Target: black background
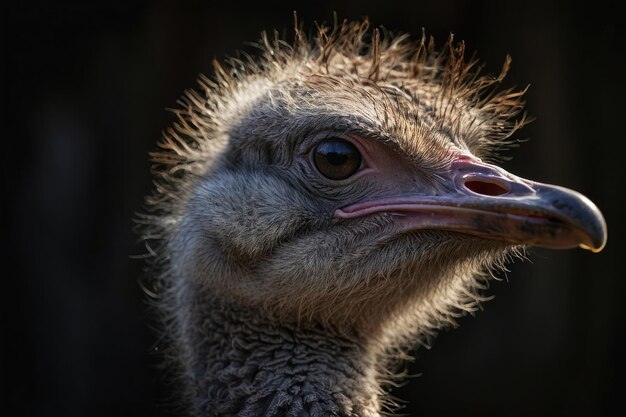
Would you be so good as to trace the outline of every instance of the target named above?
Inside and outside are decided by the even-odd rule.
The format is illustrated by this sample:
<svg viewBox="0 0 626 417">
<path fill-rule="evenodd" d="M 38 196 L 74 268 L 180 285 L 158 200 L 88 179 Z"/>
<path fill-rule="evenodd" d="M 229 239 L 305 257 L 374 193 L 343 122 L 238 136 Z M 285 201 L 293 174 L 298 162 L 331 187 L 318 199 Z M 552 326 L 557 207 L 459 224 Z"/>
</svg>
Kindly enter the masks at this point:
<svg viewBox="0 0 626 417">
<path fill-rule="evenodd" d="M 420 349 L 410 372 L 423 374 L 394 393 L 411 402 L 406 413 L 424 416 L 451 415 L 606 415 L 623 404 L 624 334 L 623 211 L 620 202 L 624 187 L 624 85 L 626 48 L 622 19 L 615 4 L 591 1 L 580 6 L 552 3 L 429 0 L 400 3 L 366 0 L 301 4 L 178 2 L 107 1 L 83 2 L 16 3 L 3 7 L 1 171 L 2 195 L 2 369 L 0 415 L 36 416 L 166 416 L 170 387 L 159 371 L 158 343 L 139 283 L 143 263 L 129 256 L 144 252 L 132 230 L 133 220 L 151 186 L 147 154 L 174 117 L 163 109 L 173 106 L 185 88 L 194 87 L 198 72 L 210 73 L 210 63 L 256 39 L 261 29 L 290 28 L 293 8 L 305 23 L 332 21 L 333 9 L 342 18 L 369 16 L 373 24 L 418 34 L 423 26 L 442 44 L 451 31 L 487 63 L 486 70 L 497 74 L 507 52 L 513 56 L 513 67 L 505 85 L 530 86 L 527 110 L 538 119 L 516 135 L 531 140 L 508 154 L 515 158 L 504 166 L 516 174 L 573 188 L 586 194 L 604 211 L 609 227 L 609 243 L 604 252 L 531 250 L 531 262 L 515 262 L 502 281 L 493 283 L 489 292 L 498 296 L 475 316 L 462 319 L 460 328 L 441 332 L 431 350 Z"/>
</svg>

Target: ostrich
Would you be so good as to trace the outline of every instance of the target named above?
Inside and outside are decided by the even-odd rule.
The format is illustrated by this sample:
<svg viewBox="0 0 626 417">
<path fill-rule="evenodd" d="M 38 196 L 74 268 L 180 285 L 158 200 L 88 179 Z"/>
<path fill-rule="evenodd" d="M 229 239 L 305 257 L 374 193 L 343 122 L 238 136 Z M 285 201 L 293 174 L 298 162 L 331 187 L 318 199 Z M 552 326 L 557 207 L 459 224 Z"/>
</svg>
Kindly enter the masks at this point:
<svg viewBox="0 0 626 417">
<path fill-rule="evenodd" d="M 497 89 L 511 64 L 508 56 L 498 76 L 481 75 L 476 60 L 464 58 L 464 44 L 451 40 L 440 50 L 424 35 L 418 40 L 369 29 L 367 21 L 343 22 L 306 37 L 296 23 L 293 43 L 263 34 L 258 57 L 241 54 L 224 65 L 214 62 L 215 76 L 199 78 L 201 93 L 189 90 L 180 101 L 176 124 L 166 131 L 154 154 L 155 191 L 148 197 L 143 232 L 158 274 L 154 287 L 171 349 L 168 353 L 190 415 L 208 416 L 379 416 L 394 409 L 394 402 L 383 389 L 399 377 L 396 370 L 409 349 L 477 307 L 491 272 L 529 245 L 558 249 L 581 247 L 597 252 L 606 244 L 606 224 L 596 205 L 575 191 L 522 179 L 496 166 L 499 151 L 513 143 L 509 137 L 526 122 L 521 91 Z"/>
</svg>

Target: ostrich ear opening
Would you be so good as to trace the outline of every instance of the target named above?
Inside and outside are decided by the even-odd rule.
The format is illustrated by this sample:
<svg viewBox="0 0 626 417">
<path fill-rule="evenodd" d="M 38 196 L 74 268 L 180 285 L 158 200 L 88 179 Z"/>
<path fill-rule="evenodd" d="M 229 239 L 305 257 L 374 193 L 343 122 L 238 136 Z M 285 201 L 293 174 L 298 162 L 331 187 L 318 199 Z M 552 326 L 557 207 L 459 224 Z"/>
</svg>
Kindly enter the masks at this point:
<svg viewBox="0 0 626 417">
<path fill-rule="evenodd" d="M 335 210 L 335 217 L 341 219 L 352 219 L 379 213 L 393 214 L 397 227 L 401 232 L 431 229 L 452 231 L 515 244 L 523 244 L 558 249 L 581 248 L 597 252 L 603 249 L 607 240 L 607 227 L 601 212 L 588 198 L 577 192 L 566 188 L 531 181 L 515 176 L 500 168 L 469 157 L 463 157 L 452 163 L 444 178 L 448 185 L 447 192 L 437 195 L 425 195 L 419 192 L 408 192 L 371 200 L 366 200 Z"/>
</svg>

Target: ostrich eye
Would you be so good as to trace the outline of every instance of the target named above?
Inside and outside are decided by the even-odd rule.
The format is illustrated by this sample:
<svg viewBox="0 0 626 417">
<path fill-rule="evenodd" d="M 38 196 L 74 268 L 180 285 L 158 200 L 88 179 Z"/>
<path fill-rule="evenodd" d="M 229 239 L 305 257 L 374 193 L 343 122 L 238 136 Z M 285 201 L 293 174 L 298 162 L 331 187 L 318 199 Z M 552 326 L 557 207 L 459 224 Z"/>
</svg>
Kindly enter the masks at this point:
<svg viewBox="0 0 626 417">
<path fill-rule="evenodd" d="M 342 180 L 354 175 L 361 165 L 361 155 L 357 148 L 352 144 L 345 140 L 337 138 L 325 140 L 319 143 L 314 151 L 314 158 L 315 164 L 319 172 L 326 177 L 333 180 Z"/>
</svg>

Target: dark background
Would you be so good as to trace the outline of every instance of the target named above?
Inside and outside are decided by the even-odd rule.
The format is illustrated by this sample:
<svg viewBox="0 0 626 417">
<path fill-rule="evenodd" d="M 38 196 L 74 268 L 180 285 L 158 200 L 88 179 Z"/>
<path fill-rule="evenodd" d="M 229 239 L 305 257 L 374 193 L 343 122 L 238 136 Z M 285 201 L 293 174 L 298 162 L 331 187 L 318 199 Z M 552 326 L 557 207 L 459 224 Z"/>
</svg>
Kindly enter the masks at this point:
<svg viewBox="0 0 626 417">
<path fill-rule="evenodd" d="M 134 216 L 151 186 L 147 154 L 174 117 L 163 109 L 173 106 L 185 88 L 194 87 L 198 72 L 210 73 L 210 61 L 230 53 L 257 38 L 261 29 L 290 28 L 294 5 L 269 3 L 145 2 L 111 0 L 88 2 L 16 3 L 3 7 L 1 172 L 2 194 L 2 272 L 1 389 L 0 414 L 30 416 L 166 416 L 170 385 L 160 376 L 158 342 L 139 282 L 143 263 L 129 256 L 144 252 L 132 230 Z M 612 410 L 623 408 L 624 330 L 623 214 L 617 198 L 623 198 L 624 158 L 625 39 L 623 23 L 615 5 L 591 1 L 582 6 L 548 3 L 485 1 L 412 1 L 401 5 L 386 1 L 357 0 L 296 6 L 302 21 L 332 21 L 333 9 L 343 18 L 369 16 L 373 24 L 418 34 L 423 26 L 442 43 L 451 31 L 487 63 L 487 70 L 497 74 L 507 52 L 513 56 L 513 67 L 505 85 L 530 86 L 527 110 L 538 119 L 516 135 L 532 140 L 509 154 L 515 158 L 504 166 L 519 175 L 576 189 L 590 197 L 604 211 L 610 230 L 609 244 L 600 255 L 578 250 L 564 251 L 532 250 L 530 262 L 516 262 L 501 282 L 493 282 L 490 293 L 498 295 L 475 316 L 462 319 L 460 328 L 441 332 L 430 350 L 420 349 L 410 371 L 423 374 L 395 393 L 412 402 L 406 413 L 424 416 L 453 415 L 607 415 Z"/>
</svg>

